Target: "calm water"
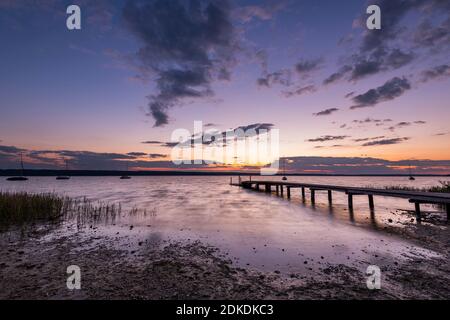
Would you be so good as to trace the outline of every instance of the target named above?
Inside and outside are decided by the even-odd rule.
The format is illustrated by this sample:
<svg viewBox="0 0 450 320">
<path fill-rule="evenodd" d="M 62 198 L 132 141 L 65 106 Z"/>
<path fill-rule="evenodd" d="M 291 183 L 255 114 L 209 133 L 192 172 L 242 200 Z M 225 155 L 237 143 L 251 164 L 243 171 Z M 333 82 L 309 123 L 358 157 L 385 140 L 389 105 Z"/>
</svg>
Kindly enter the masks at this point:
<svg viewBox="0 0 450 320">
<path fill-rule="evenodd" d="M 124 215 L 114 226 L 101 226 L 101 232 L 125 235 L 131 240 L 127 246 L 139 239 L 149 239 L 156 243 L 163 240 L 199 240 L 218 247 L 232 258 L 237 265 L 253 267 L 266 270 L 279 270 L 283 272 L 305 271 L 319 267 L 326 261 L 330 263 L 346 263 L 364 269 L 370 264 L 388 264 L 416 255 L 438 255 L 417 246 L 402 238 L 379 231 L 391 220 L 396 226 L 411 218 L 396 209 L 413 209 L 406 199 L 375 197 L 376 212 L 374 220 L 370 218 L 367 197 L 354 197 L 354 214 L 350 215 L 347 209 L 345 194 L 333 193 L 333 207 L 328 206 L 326 193 L 316 193 L 316 206 L 312 208 L 308 200 L 302 204 L 298 188 L 294 190 L 290 201 L 271 195 L 249 191 L 229 186 L 229 177 L 184 177 L 134 177 L 130 180 L 121 180 L 117 177 L 74 177 L 67 181 L 59 181 L 49 177 L 33 177 L 27 182 L 7 182 L 3 177 L 0 181 L 0 191 L 54 192 L 74 197 L 86 197 L 92 200 L 113 203 L 121 203 L 124 212 L 132 208 L 144 209 L 155 214 L 132 216 Z M 405 177 L 290 177 L 289 181 L 356 186 L 383 187 L 389 185 L 400 185 L 420 187 L 433 186 L 449 177 L 420 177 L 412 182 Z"/>
</svg>

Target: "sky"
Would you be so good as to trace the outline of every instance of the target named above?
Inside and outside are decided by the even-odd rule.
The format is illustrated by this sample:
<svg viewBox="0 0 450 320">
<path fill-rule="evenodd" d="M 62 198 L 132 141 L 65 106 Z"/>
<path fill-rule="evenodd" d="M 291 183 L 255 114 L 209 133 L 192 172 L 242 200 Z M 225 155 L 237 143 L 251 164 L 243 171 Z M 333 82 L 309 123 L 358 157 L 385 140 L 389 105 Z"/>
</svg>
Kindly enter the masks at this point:
<svg viewBox="0 0 450 320">
<path fill-rule="evenodd" d="M 277 129 L 279 133 L 279 156 L 286 160 L 288 171 L 303 173 L 404 173 L 411 164 L 418 173 L 450 173 L 450 90 L 450 63 L 448 54 L 450 45 L 450 2 L 440 0 L 355 0 L 339 1 L 295 0 L 261 1 L 239 0 L 60 1 L 0 0 L 0 169 L 17 168 L 19 155 L 23 154 L 26 167 L 36 169 L 64 168 L 64 159 L 68 160 L 72 169 L 124 169 L 127 165 L 134 170 L 199 169 L 225 170 L 229 167 L 207 165 L 177 166 L 170 161 L 173 144 L 172 135 L 178 128 L 194 132 L 194 121 L 201 121 L 205 130 L 215 130 L 220 133 L 237 128 Z M 81 30 L 68 30 L 66 9 L 72 3 L 81 8 Z M 368 4 L 377 4 L 381 10 L 381 30 L 367 30 Z M 252 168 L 256 163 L 241 163 L 232 167 Z"/>
</svg>

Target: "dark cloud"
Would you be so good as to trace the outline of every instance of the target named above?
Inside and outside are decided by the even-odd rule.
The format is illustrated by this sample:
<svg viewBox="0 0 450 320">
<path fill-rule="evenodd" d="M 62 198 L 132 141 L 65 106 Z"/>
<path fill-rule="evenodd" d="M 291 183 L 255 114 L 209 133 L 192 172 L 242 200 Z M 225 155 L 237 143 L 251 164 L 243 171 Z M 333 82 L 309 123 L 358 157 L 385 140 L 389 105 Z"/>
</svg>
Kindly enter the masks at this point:
<svg viewBox="0 0 450 320">
<path fill-rule="evenodd" d="M 446 77 L 450 76 L 450 66 L 445 64 L 444 65 L 440 65 L 427 70 L 424 70 L 421 74 L 421 81 L 424 82 L 437 78 Z"/>
<path fill-rule="evenodd" d="M 290 86 L 292 82 L 290 70 L 284 69 L 286 70 L 282 70 L 271 73 L 268 73 L 257 79 L 257 82 L 258 86 L 272 87 L 272 85 L 277 84 L 284 86 Z"/>
<path fill-rule="evenodd" d="M 143 4 L 136 1 L 128 1 L 123 10 L 123 17 L 130 31 L 137 36 L 142 45 L 137 54 L 140 62 L 142 72 L 155 74 L 158 93 L 149 97 L 149 112 L 155 120 L 155 126 L 160 126 L 168 123 L 169 119 L 167 112 L 172 107 L 180 104 L 187 99 L 193 99 L 209 97 L 214 94 L 210 84 L 216 79 L 220 79 L 229 74 L 228 70 L 234 62 L 234 54 L 237 49 L 234 29 L 231 22 L 229 1 L 217 1 L 209 0 L 201 2 L 193 0 L 186 1 L 174 0 L 170 1 L 160 0 L 152 0 Z"/>
<path fill-rule="evenodd" d="M 408 127 L 414 124 L 420 124 L 418 125 L 426 124 L 426 121 L 418 120 L 420 121 L 414 121 L 413 123 L 404 121 L 398 123 L 393 126 L 389 127 L 388 130 L 394 131 L 395 129 L 399 129 L 404 127 Z"/>
<path fill-rule="evenodd" d="M 424 12 L 425 10 L 439 12 L 449 12 L 450 8 L 448 1 L 442 0 L 378 0 L 370 2 L 380 7 L 382 14 L 382 28 L 376 32 L 369 30 L 365 31 L 361 46 L 361 52 L 369 52 L 388 45 L 388 43 L 393 41 L 403 34 L 403 30 L 400 24 L 405 16 L 410 12 L 414 10 Z M 360 19 L 364 26 L 365 24 L 366 15 L 362 15 Z"/>
<path fill-rule="evenodd" d="M 0 153 L 7 154 L 18 154 L 23 151 L 25 150 L 23 149 L 21 149 L 14 146 L 4 146 L 0 145 Z"/>
<path fill-rule="evenodd" d="M 292 91 L 284 91 L 283 94 L 285 97 L 289 98 L 293 96 L 301 95 L 309 93 L 312 93 L 317 91 L 317 88 L 313 85 L 308 85 L 299 88 Z"/>
<path fill-rule="evenodd" d="M 255 19 L 264 20 L 264 21 L 272 19 L 276 13 L 284 9 L 287 5 L 287 1 L 274 1 L 261 5 L 253 5 L 241 6 L 233 10 L 233 16 L 242 22 L 246 23 L 250 22 Z"/>
<path fill-rule="evenodd" d="M 394 70 L 406 65 L 411 62 L 414 58 L 414 53 L 406 53 L 399 49 L 393 49 L 391 52 L 386 49 L 378 49 L 373 53 L 368 56 L 356 56 L 355 59 L 356 63 L 352 66 L 351 71 L 350 80 L 355 81 L 361 79 L 370 75 L 376 74 L 382 71 Z"/>
<path fill-rule="evenodd" d="M 385 138 L 385 136 L 379 136 L 375 137 L 365 138 L 353 139 L 354 142 L 364 142 L 373 140 L 377 140 Z"/>
<path fill-rule="evenodd" d="M 450 174 L 450 160 L 406 160 L 392 161 L 381 159 L 362 157 L 288 157 L 289 161 L 283 161 L 286 165 L 286 170 L 290 172 L 303 173 L 361 174 L 397 174 L 401 173 L 408 174 L 407 168 L 413 165 L 415 174 Z M 165 155 L 151 154 L 148 161 L 134 159 L 128 155 L 113 153 L 99 153 L 84 151 L 76 151 L 62 150 L 58 151 L 42 150 L 27 150 L 11 147 L 24 152 L 25 169 L 61 169 L 65 166 L 57 159 L 64 158 L 69 159 L 70 169 L 75 170 L 125 170 L 127 164 L 132 168 L 144 169 L 186 170 L 205 169 L 209 167 L 204 164 L 196 164 L 175 165 L 169 160 L 151 161 L 153 155 L 157 158 Z M 0 152 L 0 169 L 18 169 L 18 156 L 8 157 Z M 249 169 L 259 169 L 259 167 L 245 167 Z M 343 145 L 332 145 L 337 148 Z M 236 168 L 227 167 L 232 171 Z"/>
<path fill-rule="evenodd" d="M 425 20 L 419 24 L 414 34 L 414 43 L 420 47 L 428 47 L 433 49 L 438 48 L 445 48 L 449 46 L 450 42 L 450 16 L 439 25 L 435 26 L 428 20 Z"/>
<path fill-rule="evenodd" d="M 408 168 L 413 165 L 415 174 L 446 174 L 450 172 L 450 160 L 407 160 L 391 161 L 377 158 L 361 157 L 318 157 L 289 157 L 289 161 L 283 161 L 286 165 L 286 171 L 291 172 L 307 174 L 321 173 L 338 174 L 374 174 L 408 174 Z"/>
<path fill-rule="evenodd" d="M 345 98 L 349 98 L 353 96 L 355 93 L 354 91 L 351 92 L 345 95 Z"/>
<path fill-rule="evenodd" d="M 364 12 L 358 19 L 356 25 L 360 26 L 363 31 L 361 41 L 356 52 L 343 59 L 345 64 L 323 81 L 324 85 L 336 82 L 344 78 L 350 81 L 357 81 L 363 78 L 382 72 L 396 70 L 411 63 L 419 55 L 424 54 L 424 49 L 430 49 L 436 52 L 445 52 L 449 50 L 450 38 L 450 6 L 448 1 L 440 0 L 374 0 L 369 4 L 376 4 L 381 8 L 382 16 L 382 30 L 369 30 L 365 27 L 367 16 Z M 417 14 L 416 19 L 421 19 L 422 23 L 406 25 L 404 22 L 406 16 L 413 12 Z M 442 21 L 439 17 L 444 17 L 443 21 L 433 25 L 429 20 Z"/>
<path fill-rule="evenodd" d="M 365 143 L 362 146 L 368 147 L 369 146 L 389 145 L 398 144 L 411 139 L 410 138 L 406 137 L 405 137 L 401 138 L 395 138 L 378 140 Z"/>
<path fill-rule="evenodd" d="M 395 77 L 385 83 L 381 86 L 370 90 L 363 94 L 353 97 L 352 99 L 355 104 L 350 108 L 353 109 L 375 106 L 380 103 L 392 100 L 404 94 L 408 90 L 412 88 L 408 79 Z"/>
<path fill-rule="evenodd" d="M 337 136 L 329 135 L 325 135 L 316 138 L 305 140 L 308 142 L 322 142 L 339 140 L 343 140 L 349 137 L 350 136 L 341 135 Z"/>
<path fill-rule="evenodd" d="M 155 153 L 151 153 L 147 156 L 149 156 L 149 158 L 153 159 L 160 158 L 164 158 L 168 156 L 164 154 Z"/>
<path fill-rule="evenodd" d="M 347 74 L 352 70 L 352 67 L 348 65 L 344 65 L 346 66 L 341 67 L 338 71 L 332 74 L 322 82 L 325 85 L 331 84 L 340 80 Z"/>
<path fill-rule="evenodd" d="M 339 109 L 337 108 L 328 108 L 330 109 L 326 109 L 321 111 L 317 113 L 313 113 L 314 116 L 324 116 L 329 115 L 335 112 L 339 111 Z"/>
<path fill-rule="evenodd" d="M 133 157 L 140 157 L 148 155 L 146 154 L 148 153 L 140 152 L 130 152 L 126 154 Z"/>
<path fill-rule="evenodd" d="M 336 148 L 345 147 L 345 145 L 337 144 L 329 146 L 318 145 L 320 146 L 316 146 L 313 148 L 317 149 L 330 148 Z"/>
<path fill-rule="evenodd" d="M 354 120 L 351 122 L 359 124 L 375 123 L 376 124 L 381 123 L 392 122 L 392 119 L 376 119 L 368 117 L 362 120 Z"/>
<path fill-rule="evenodd" d="M 227 139 L 231 139 L 240 138 L 240 136 L 236 136 L 235 133 L 239 134 L 244 131 L 246 137 L 258 136 L 273 129 L 274 124 L 270 123 L 255 123 L 252 124 L 241 126 L 231 129 L 225 131 L 213 130 L 209 130 L 205 132 L 201 132 L 194 136 L 193 134 L 189 139 L 185 141 L 175 142 L 166 142 L 161 144 L 161 146 L 171 148 L 176 146 L 183 147 L 192 147 L 196 144 L 211 145 L 211 144 L 224 143 L 224 147 L 227 143 Z M 216 137 L 220 137 L 221 141 L 215 141 Z"/>
<path fill-rule="evenodd" d="M 300 61 L 295 65 L 295 69 L 300 75 L 305 76 L 309 76 L 311 72 L 316 70 L 319 69 L 323 61 L 322 57 L 317 59 L 307 60 L 304 59 Z"/>
</svg>

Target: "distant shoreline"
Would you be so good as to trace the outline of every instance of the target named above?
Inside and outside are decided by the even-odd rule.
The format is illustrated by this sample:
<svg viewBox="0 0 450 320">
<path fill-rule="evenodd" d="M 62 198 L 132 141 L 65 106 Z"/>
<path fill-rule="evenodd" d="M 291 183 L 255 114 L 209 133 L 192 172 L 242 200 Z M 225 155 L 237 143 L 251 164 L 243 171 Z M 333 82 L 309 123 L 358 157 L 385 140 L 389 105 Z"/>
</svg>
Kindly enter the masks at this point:
<svg viewBox="0 0 450 320">
<path fill-rule="evenodd" d="M 103 170 L 25 170 L 24 175 L 27 176 L 51 176 L 67 175 L 72 176 L 97 176 L 101 177 L 106 176 L 120 176 L 124 175 L 135 176 L 260 176 L 260 173 L 238 172 L 234 171 L 220 172 L 185 171 L 125 171 Z M 360 176 L 365 177 L 408 177 L 410 174 L 325 174 L 287 173 L 285 174 L 278 174 L 274 176 L 328 176 L 333 177 L 338 176 L 347 177 L 356 177 Z M 6 169 L 8 170 L 0 170 L 0 176 L 16 176 L 21 175 L 21 170 Z M 450 174 L 414 174 L 415 177 L 450 177 Z"/>
</svg>

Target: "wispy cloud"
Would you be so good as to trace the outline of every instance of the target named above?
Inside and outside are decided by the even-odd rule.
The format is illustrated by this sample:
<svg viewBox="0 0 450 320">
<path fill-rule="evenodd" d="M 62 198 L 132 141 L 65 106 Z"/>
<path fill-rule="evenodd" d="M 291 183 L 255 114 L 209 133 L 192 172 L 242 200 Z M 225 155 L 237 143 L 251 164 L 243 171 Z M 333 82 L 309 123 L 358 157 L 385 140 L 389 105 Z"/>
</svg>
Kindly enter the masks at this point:
<svg viewBox="0 0 450 320">
<path fill-rule="evenodd" d="M 324 142 L 329 141 L 342 140 L 347 138 L 350 136 L 342 135 L 335 136 L 333 135 L 325 135 L 319 137 L 306 140 L 308 142 Z"/>
<path fill-rule="evenodd" d="M 427 70 L 424 70 L 421 74 L 421 81 L 423 82 L 427 82 L 432 79 L 448 77 L 450 76 L 450 66 L 448 65 L 440 65 Z"/>
<path fill-rule="evenodd" d="M 371 146 L 388 145 L 392 145 L 397 144 L 410 140 L 410 138 L 408 137 L 404 137 L 402 138 L 397 138 L 385 139 L 373 141 L 368 142 L 363 144 L 362 146 L 367 147 Z"/>
<path fill-rule="evenodd" d="M 329 115 L 338 111 L 339 111 L 339 108 L 330 108 L 323 110 L 317 113 L 313 113 L 314 116 L 324 116 Z"/>
<path fill-rule="evenodd" d="M 383 85 L 356 96 L 351 100 L 356 104 L 350 107 L 352 109 L 362 108 L 367 107 L 371 107 L 383 102 L 389 101 L 399 97 L 403 95 L 406 91 L 411 89 L 411 86 L 408 80 L 409 79 L 396 77 L 388 81 Z"/>
</svg>

